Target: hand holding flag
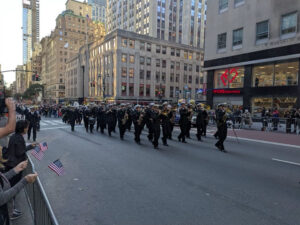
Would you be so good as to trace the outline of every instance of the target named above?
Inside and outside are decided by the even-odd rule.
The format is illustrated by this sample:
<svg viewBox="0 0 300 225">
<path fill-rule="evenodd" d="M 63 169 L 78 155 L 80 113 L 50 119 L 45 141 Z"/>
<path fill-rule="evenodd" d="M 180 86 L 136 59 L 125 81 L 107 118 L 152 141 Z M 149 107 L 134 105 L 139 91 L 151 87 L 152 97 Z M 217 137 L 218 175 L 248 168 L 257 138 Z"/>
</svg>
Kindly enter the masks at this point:
<svg viewBox="0 0 300 225">
<path fill-rule="evenodd" d="M 62 164 L 59 159 L 55 160 L 54 162 L 50 163 L 48 167 L 52 170 L 59 176 L 63 175 L 65 171 L 64 172 L 64 168 Z"/>
<path fill-rule="evenodd" d="M 45 152 L 48 148 L 47 142 L 42 142 L 44 143 L 39 144 L 40 147 L 43 152 Z"/>
</svg>

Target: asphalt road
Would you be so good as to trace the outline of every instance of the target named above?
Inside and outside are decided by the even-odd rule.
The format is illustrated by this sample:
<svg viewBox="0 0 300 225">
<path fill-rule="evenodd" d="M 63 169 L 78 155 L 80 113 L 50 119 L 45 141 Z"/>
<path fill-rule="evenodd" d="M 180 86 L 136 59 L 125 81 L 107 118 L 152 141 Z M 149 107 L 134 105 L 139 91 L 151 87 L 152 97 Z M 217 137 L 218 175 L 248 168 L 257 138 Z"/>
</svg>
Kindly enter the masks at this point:
<svg viewBox="0 0 300 225">
<path fill-rule="evenodd" d="M 184 144 L 177 141 L 169 141 L 169 147 L 160 145 L 160 151 L 154 150 L 144 133 L 142 137 L 142 145 L 138 147 L 133 140 L 133 132 L 126 132 L 124 141 L 120 140 L 117 133 L 111 137 L 98 133 L 92 134 L 86 133 L 83 127 L 77 127 L 75 132 L 71 132 L 69 127 L 65 125 L 57 127 L 42 126 L 37 141 L 48 141 L 49 148 L 42 161 L 33 160 L 58 220 L 63 225 L 160 225 L 264 225 L 300 225 L 300 149 L 259 143 L 250 141 L 243 141 L 239 144 L 233 139 L 227 139 L 225 146 L 229 153 L 221 153 L 214 148 L 215 139 L 211 137 L 206 138 L 203 143 L 197 142 L 194 133 L 192 136 L 193 140 L 187 140 L 189 144 Z M 46 167 L 57 158 L 61 159 L 66 171 L 65 175 L 59 177 Z M 299 165 L 282 162 L 277 160 L 299 163 Z"/>
</svg>

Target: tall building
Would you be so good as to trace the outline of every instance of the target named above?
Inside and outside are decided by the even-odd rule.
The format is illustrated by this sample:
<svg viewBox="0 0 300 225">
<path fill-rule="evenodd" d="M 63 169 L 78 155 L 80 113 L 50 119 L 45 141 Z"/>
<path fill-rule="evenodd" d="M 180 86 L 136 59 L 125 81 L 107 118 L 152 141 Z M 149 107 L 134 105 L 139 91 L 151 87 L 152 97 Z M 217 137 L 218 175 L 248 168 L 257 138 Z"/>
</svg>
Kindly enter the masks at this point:
<svg viewBox="0 0 300 225">
<path fill-rule="evenodd" d="M 204 30 L 206 18 L 206 0 L 107 0 L 107 31 L 108 33 L 116 29 L 122 29 L 154 37 L 161 39 L 188 45 L 200 48 L 204 48 Z"/>
<path fill-rule="evenodd" d="M 88 15 L 89 18 L 91 18 L 92 14 L 92 9 L 91 7 L 86 1 L 82 2 L 74 0 L 67 0 L 66 5 L 66 10 L 70 10 L 73 11 L 74 14 L 79 16 L 86 17 Z"/>
<path fill-rule="evenodd" d="M 23 93 L 25 92 L 26 88 L 26 72 L 24 70 L 26 69 L 25 66 L 21 65 L 18 65 L 16 68 L 16 93 L 24 94 Z"/>
<path fill-rule="evenodd" d="M 45 91 L 45 100 L 58 103 L 64 100 L 65 94 L 65 77 L 66 63 L 69 58 L 71 58 L 78 53 L 80 47 L 97 39 L 101 39 L 105 33 L 104 24 L 95 22 L 83 15 L 87 12 L 91 12 L 91 6 L 86 3 L 81 3 L 81 7 L 79 2 L 69 0 L 66 5 L 68 9 L 59 15 L 56 20 L 56 26 L 49 37 L 43 38 L 41 42 L 42 48 L 42 54 L 41 63 L 42 67 L 41 71 L 42 83 L 46 84 Z M 76 15 L 70 8 L 78 10 Z M 89 8 L 86 12 L 79 9 L 83 10 L 86 6 Z"/>
<path fill-rule="evenodd" d="M 203 85 L 206 81 L 205 75 L 202 71 L 204 57 L 203 50 L 190 46 L 162 40 L 145 35 L 141 35 L 136 33 L 118 29 L 108 34 L 107 34 L 103 40 L 92 43 L 88 46 L 89 54 L 86 54 L 86 46 L 82 47 L 77 55 L 67 61 L 66 76 L 66 101 L 82 101 L 82 100 L 95 102 L 104 100 L 118 102 L 136 102 L 143 103 L 156 101 L 171 101 L 176 102 L 179 98 L 194 99 L 198 102 L 205 101 L 205 96 L 201 94 L 204 87 Z"/>
<path fill-rule="evenodd" d="M 106 0 L 88 0 L 88 2 L 91 6 L 92 4 L 92 19 L 96 21 L 102 22 L 104 25 L 106 22 Z"/>
<path fill-rule="evenodd" d="M 219 0 L 217 1 L 208 1 L 207 6 L 207 17 L 206 38 L 209 40 L 205 42 L 205 60 L 204 64 L 205 68 L 208 72 L 208 87 L 207 100 L 210 105 L 215 105 L 221 102 L 226 102 L 235 107 L 243 106 L 245 108 L 249 109 L 254 113 L 259 113 L 264 106 L 266 109 L 279 108 L 281 116 L 285 110 L 295 107 L 300 107 L 300 79 L 299 70 L 300 48 L 299 17 L 300 19 L 300 0 L 294 0 Z"/>
<path fill-rule="evenodd" d="M 38 42 L 39 40 L 39 0 L 23 0 L 23 28 L 22 26 L 23 32 L 23 64 L 26 64 L 31 57 L 34 46 L 34 43 Z"/>
</svg>

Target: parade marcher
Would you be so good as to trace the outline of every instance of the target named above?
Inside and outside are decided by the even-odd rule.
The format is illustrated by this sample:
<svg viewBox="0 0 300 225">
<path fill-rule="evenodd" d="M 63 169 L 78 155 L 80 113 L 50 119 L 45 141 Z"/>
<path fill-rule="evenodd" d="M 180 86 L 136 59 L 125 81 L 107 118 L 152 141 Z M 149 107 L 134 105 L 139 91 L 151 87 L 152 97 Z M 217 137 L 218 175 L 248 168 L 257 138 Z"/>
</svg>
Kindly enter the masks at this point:
<svg viewBox="0 0 300 225">
<path fill-rule="evenodd" d="M 94 126 L 96 121 L 97 111 L 97 109 L 93 103 L 90 107 L 90 114 L 88 119 L 89 123 L 90 133 L 93 133 Z"/>
<path fill-rule="evenodd" d="M 98 108 L 97 115 L 97 128 L 96 130 L 98 131 L 100 127 L 100 130 L 102 134 L 104 133 L 104 129 L 106 129 L 106 111 L 104 105 L 102 105 Z"/>
<path fill-rule="evenodd" d="M 124 136 L 126 129 L 126 123 L 128 119 L 128 116 L 127 111 L 125 107 L 125 104 L 122 103 L 121 106 L 122 107 L 118 110 L 117 115 L 119 129 L 120 139 L 123 140 L 124 140 Z"/>
<path fill-rule="evenodd" d="M 218 135 L 219 139 L 217 143 L 215 145 L 219 150 L 226 153 L 227 152 L 224 147 L 224 144 L 223 144 L 227 136 L 227 117 L 225 109 L 225 104 L 220 104 L 220 109 L 218 110 L 217 121 Z"/>
<path fill-rule="evenodd" d="M 114 123 L 116 116 L 116 111 L 117 110 L 113 109 L 112 105 L 110 105 L 109 104 L 108 109 L 106 112 L 106 120 L 108 132 L 109 136 L 111 136 L 111 133 L 114 131 L 115 127 L 115 121 Z"/>
<path fill-rule="evenodd" d="M 75 109 L 74 107 L 70 107 L 68 110 L 67 115 L 68 121 L 71 126 L 71 131 L 75 131 L 74 130 L 76 119 L 76 114 Z"/>
<path fill-rule="evenodd" d="M 161 116 L 161 111 L 159 109 L 159 105 L 155 104 L 154 106 L 153 104 L 153 110 L 151 112 L 151 120 L 153 131 L 153 142 L 152 142 L 155 149 L 158 149 L 158 141 L 160 136 L 160 132 Z"/>
<path fill-rule="evenodd" d="M 131 115 L 132 121 L 134 125 L 134 133 L 135 137 L 134 139 L 137 144 L 140 144 L 140 135 L 142 130 L 143 116 L 143 112 L 141 111 L 141 107 L 140 105 L 136 105 L 133 111 L 131 111 Z"/>
<path fill-rule="evenodd" d="M 205 138 L 206 136 L 207 128 L 209 120 L 209 117 L 206 109 L 204 108 L 203 107 L 202 111 L 204 123 L 203 125 L 202 134 Z"/>
<path fill-rule="evenodd" d="M 161 112 L 161 122 L 163 135 L 162 139 L 163 143 L 163 145 L 168 146 L 167 141 L 168 137 L 170 137 L 170 133 L 169 135 L 170 129 L 170 112 L 168 108 L 168 103 L 166 102 L 164 103 L 163 104 L 163 108 Z"/>
<path fill-rule="evenodd" d="M 218 107 L 215 111 L 215 118 L 214 118 L 217 124 L 218 119 L 218 115 L 220 115 L 219 112 L 222 111 L 222 104 L 218 104 Z M 219 132 L 218 127 L 217 125 L 217 130 L 215 134 L 214 135 L 214 136 L 217 140 L 219 137 Z"/>
<path fill-rule="evenodd" d="M 201 137 L 204 129 L 204 121 L 203 112 L 203 108 L 201 103 L 200 102 L 197 106 L 197 113 L 196 122 L 197 134 L 196 134 L 198 141 L 201 141 Z"/>
<path fill-rule="evenodd" d="M 26 116 L 26 120 L 29 121 L 28 138 L 28 140 L 30 140 L 31 132 L 32 130 L 33 136 L 33 140 L 35 143 L 36 139 L 37 129 L 37 125 L 39 120 L 37 112 L 36 113 L 33 107 L 31 107 L 30 109 L 30 113 L 29 111 Z"/>
<path fill-rule="evenodd" d="M 126 128 L 130 133 L 131 130 L 132 122 L 131 113 L 132 115 L 132 110 L 129 103 L 128 105 L 127 103 L 127 110 L 128 118 L 126 124 Z"/>
<path fill-rule="evenodd" d="M 170 105 L 168 105 L 169 113 L 169 134 L 168 139 L 171 140 L 172 140 L 172 137 L 173 129 L 175 125 L 176 110 L 171 108 L 173 107 Z"/>
<path fill-rule="evenodd" d="M 192 127 L 192 118 L 194 113 L 193 108 L 193 104 L 194 106 L 195 102 L 194 100 L 190 100 L 190 103 L 188 105 L 188 109 L 189 113 L 186 132 L 186 137 L 190 139 L 191 138 L 190 135 L 190 131 Z"/>
<path fill-rule="evenodd" d="M 184 143 L 188 143 L 185 141 L 186 133 L 187 135 L 188 122 L 188 118 L 190 115 L 190 113 L 186 107 L 185 103 L 186 102 L 182 101 L 180 110 L 179 111 L 180 117 L 179 121 L 180 129 L 181 131 L 179 136 L 178 137 L 178 141 L 180 141 Z"/>
<path fill-rule="evenodd" d="M 83 112 L 83 116 L 84 124 L 86 131 L 87 132 L 88 132 L 89 126 L 89 121 L 90 113 L 91 113 L 89 109 L 86 107 Z"/>
<path fill-rule="evenodd" d="M 150 119 L 151 119 L 152 108 L 154 105 L 154 103 L 150 103 L 149 105 L 150 106 L 145 109 L 145 115 L 144 119 L 146 126 L 148 129 L 148 136 L 147 136 L 149 141 L 152 142 L 153 140 L 153 129 L 152 124 Z"/>
</svg>

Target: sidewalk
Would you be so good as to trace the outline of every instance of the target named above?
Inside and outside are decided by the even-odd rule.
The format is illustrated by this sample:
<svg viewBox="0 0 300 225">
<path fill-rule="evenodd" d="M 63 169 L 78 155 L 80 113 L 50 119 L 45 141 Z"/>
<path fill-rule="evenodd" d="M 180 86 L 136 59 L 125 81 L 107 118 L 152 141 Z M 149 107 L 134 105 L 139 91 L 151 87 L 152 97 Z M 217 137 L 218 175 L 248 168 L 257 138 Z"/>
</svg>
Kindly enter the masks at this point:
<svg viewBox="0 0 300 225">
<path fill-rule="evenodd" d="M 23 212 L 23 216 L 20 218 L 14 221 L 11 221 L 11 225 L 33 225 L 34 223 L 30 210 L 28 202 L 26 198 L 25 191 L 23 190 L 25 189 L 21 190 L 17 197 L 17 200 L 20 201 L 20 205 L 23 206 L 19 209 Z"/>
<path fill-rule="evenodd" d="M 238 137 L 243 138 L 257 140 L 271 142 L 283 144 L 300 146 L 300 135 L 282 133 L 278 132 L 257 131 L 257 130 L 236 129 L 235 130 L 235 131 Z M 228 136 L 236 137 L 232 129 L 228 127 Z M 217 128 L 213 127 L 208 127 L 209 133 L 214 134 Z"/>
</svg>

